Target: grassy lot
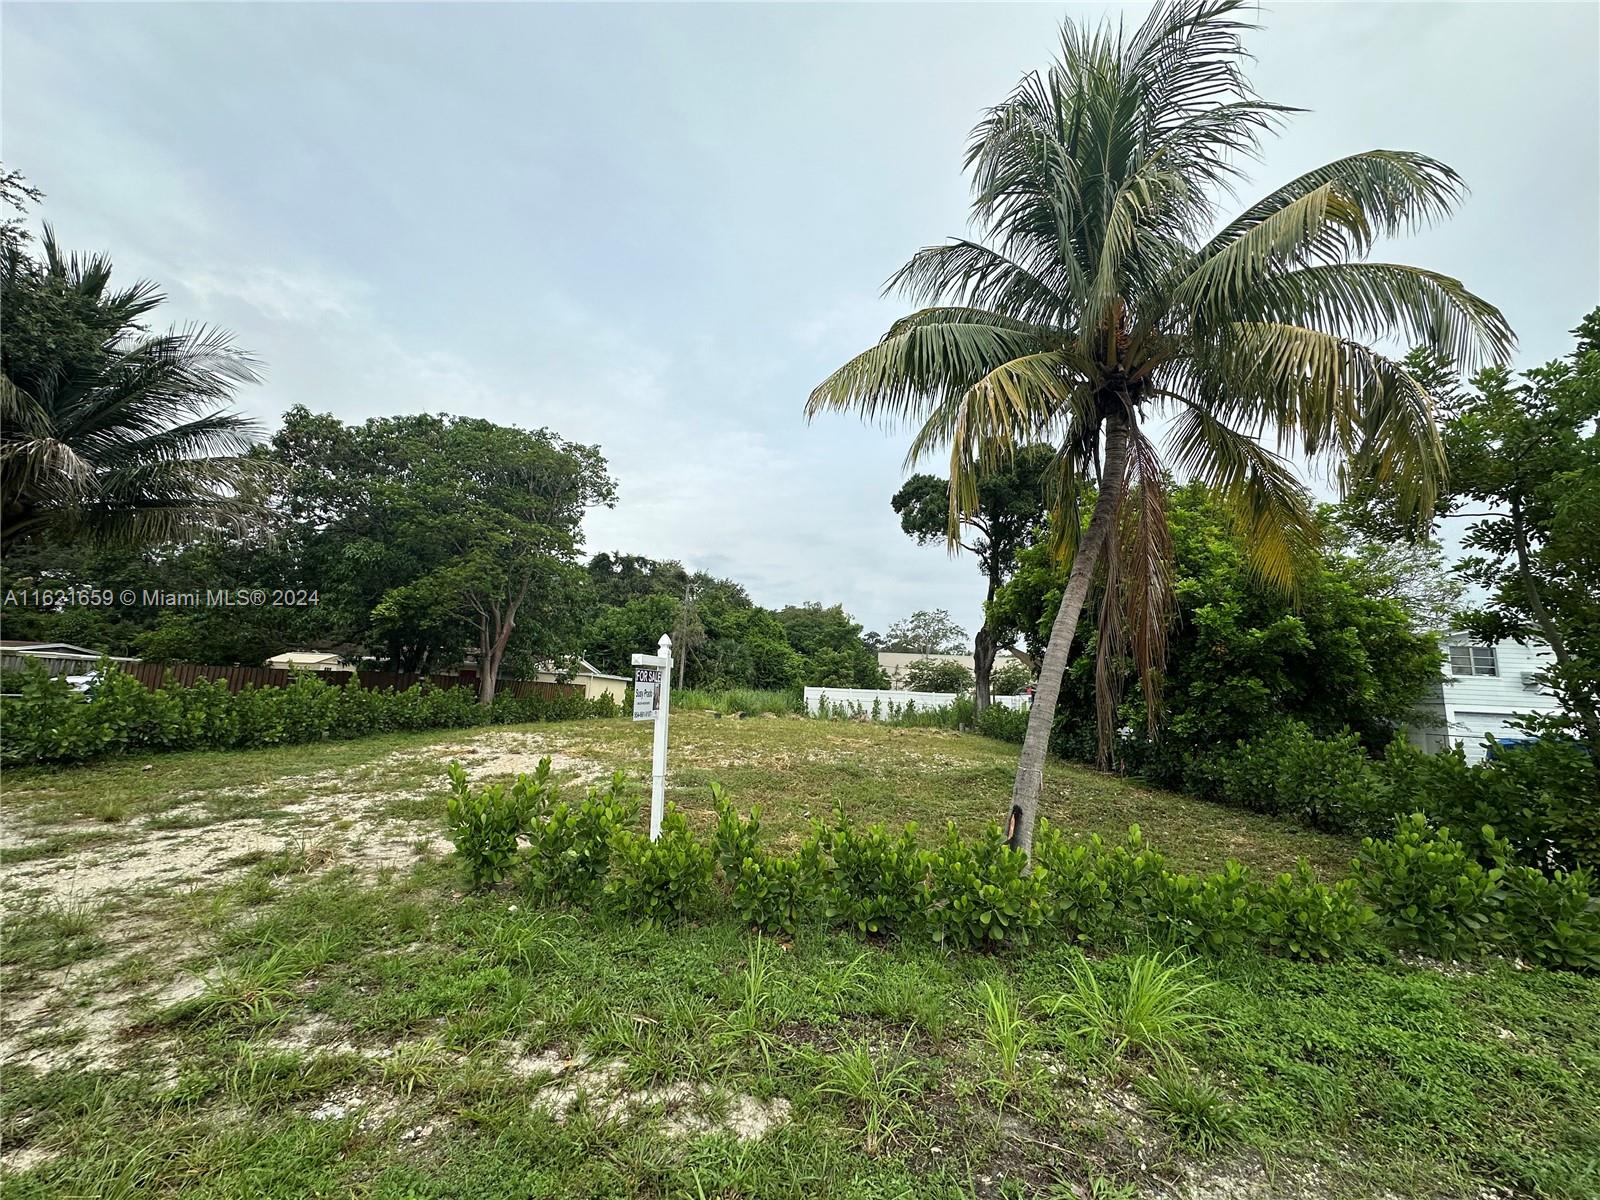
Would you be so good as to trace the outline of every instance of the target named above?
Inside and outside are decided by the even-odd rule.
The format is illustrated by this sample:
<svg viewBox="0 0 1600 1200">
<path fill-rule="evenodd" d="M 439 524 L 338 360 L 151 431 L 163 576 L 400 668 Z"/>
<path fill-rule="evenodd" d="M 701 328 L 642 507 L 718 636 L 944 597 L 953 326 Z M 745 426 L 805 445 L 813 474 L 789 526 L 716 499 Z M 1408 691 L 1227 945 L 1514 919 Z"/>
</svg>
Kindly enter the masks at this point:
<svg viewBox="0 0 1600 1200">
<path fill-rule="evenodd" d="M 1600 1189 L 1600 982 L 1494 962 L 1471 967 L 1379 961 L 1318 968 L 1259 958 L 1195 961 L 1178 978 L 1197 991 L 1166 1016 L 1118 1013 L 1140 946 L 1084 958 L 1073 948 L 1038 944 L 1009 956 L 950 955 L 920 943 L 870 945 L 819 931 L 771 942 L 720 919 L 669 932 L 628 927 L 603 915 L 543 910 L 509 889 L 465 897 L 442 830 L 441 761 L 458 757 L 476 780 L 527 769 L 545 752 L 573 783 L 648 769 L 648 727 L 617 721 L 410 736 L 250 753 L 176 755 L 49 773 L 8 773 L 5 783 L 4 1085 L 0 1101 L 5 1196 L 722 1197 L 1595 1197 Z M 674 799 L 708 824 L 703 782 L 718 777 L 786 840 L 839 800 L 854 818 L 974 826 L 1002 811 L 1015 748 L 943 731 L 688 714 L 674 720 Z M 1212 867 L 1230 854 L 1269 870 L 1304 856 L 1337 873 L 1352 851 L 1343 841 L 1059 765 L 1050 771 L 1047 812 L 1069 828 L 1117 833 L 1133 821 L 1181 867 Z M 1109 1012 L 1092 1021 L 1058 997 L 1081 995 L 1085 970 L 1101 985 Z"/>
</svg>

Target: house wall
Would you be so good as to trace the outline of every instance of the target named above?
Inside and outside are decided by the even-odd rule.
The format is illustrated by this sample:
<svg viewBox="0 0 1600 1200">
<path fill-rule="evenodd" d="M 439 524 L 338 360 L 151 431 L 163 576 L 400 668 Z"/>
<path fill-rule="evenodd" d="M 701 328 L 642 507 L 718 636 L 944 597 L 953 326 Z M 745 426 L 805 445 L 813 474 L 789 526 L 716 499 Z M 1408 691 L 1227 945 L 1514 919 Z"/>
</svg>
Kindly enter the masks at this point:
<svg viewBox="0 0 1600 1200">
<path fill-rule="evenodd" d="M 1485 757 L 1484 736 L 1513 737 L 1519 734 L 1509 723 L 1520 714 L 1561 712 L 1561 706 L 1554 697 L 1524 680 L 1552 662 L 1551 652 L 1544 644 L 1504 641 L 1495 644 L 1498 672 L 1496 676 L 1456 675 L 1447 661 L 1441 681 L 1419 707 L 1418 714 L 1404 729 L 1409 740 L 1425 750 L 1438 751 L 1460 743 L 1469 762 L 1480 762 Z"/>
</svg>

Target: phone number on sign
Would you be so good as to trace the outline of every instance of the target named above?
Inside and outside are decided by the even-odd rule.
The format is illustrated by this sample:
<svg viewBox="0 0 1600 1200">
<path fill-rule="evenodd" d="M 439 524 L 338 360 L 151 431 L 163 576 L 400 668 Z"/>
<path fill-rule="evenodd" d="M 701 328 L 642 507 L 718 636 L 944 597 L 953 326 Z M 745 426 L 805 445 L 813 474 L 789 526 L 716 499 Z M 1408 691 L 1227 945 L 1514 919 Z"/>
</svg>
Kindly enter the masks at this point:
<svg viewBox="0 0 1600 1200">
<path fill-rule="evenodd" d="M 4 592 L 3 604 L 8 606 L 55 609 L 71 607 L 150 607 L 173 608 L 306 607 L 319 605 L 319 592 L 313 589 L 262 588 L 202 589 L 183 591 L 131 588 L 117 589 L 79 587 L 75 588 L 14 589 Z"/>
</svg>

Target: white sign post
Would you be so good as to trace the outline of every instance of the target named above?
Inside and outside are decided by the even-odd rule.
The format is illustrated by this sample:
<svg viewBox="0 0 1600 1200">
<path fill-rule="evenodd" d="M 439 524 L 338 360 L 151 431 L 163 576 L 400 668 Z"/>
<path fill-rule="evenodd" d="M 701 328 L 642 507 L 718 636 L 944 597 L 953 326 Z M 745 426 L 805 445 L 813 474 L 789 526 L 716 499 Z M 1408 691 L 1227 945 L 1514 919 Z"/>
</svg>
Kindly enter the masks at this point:
<svg viewBox="0 0 1600 1200">
<path fill-rule="evenodd" d="M 664 801 L 672 661 L 670 635 L 661 636 L 657 655 L 633 654 L 632 661 L 635 671 L 635 686 L 633 720 L 654 720 L 650 837 L 653 842 L 659 838 L 664 811 Z"/>
</svg>

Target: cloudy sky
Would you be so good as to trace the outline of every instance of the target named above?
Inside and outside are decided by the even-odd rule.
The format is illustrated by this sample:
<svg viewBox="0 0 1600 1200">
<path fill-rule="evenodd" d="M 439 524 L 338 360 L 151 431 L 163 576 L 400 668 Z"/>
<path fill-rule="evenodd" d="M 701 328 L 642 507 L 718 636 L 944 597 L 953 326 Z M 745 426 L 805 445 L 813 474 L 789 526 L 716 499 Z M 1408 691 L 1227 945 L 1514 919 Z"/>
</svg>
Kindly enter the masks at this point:
<svg viewBox="0 0 1600 1200">
<path fill-rule="evenodd" d="M 874 629 L 916 608 L 946 606 L 971 628 L 980 614 L 976 567 L 905 539 L 890 508 L 907 437 L 839 417 L 804 423 L 804 397 L 829 370 L 876 338 L 903 306 L 878 294 L 882 281 L 918 246 L 967 231 L 961 148 L 975 118 L 1050 54 L 1059 20 L 1143 15 L 1144 7 L 1033 5 L 6 5 L 0 11 L 0 154 L 48 193 L 41 211 L 67 247 L 111 251 L 120 270 L 162 283 L 172 319 L 222 324 L 267 364 L 268 379 L 241 399 L 269 425 L 294 402 L 350 419 L 427 410 L 477 415 L 601 444 L 622 486 L 619 506 L 588 521 L 589 547 L 669 557 L 743 581 L 762 604 L 839 600 Z M 1600 297 L 1600 8 L 1594 4 L 1276 4 L 1249 41 L 1265 96 L 1308 108 L 1265 153 L 1260 190 L 1337 155 L 1380 146 L 1424 150 L 1456 166 L 1473 190 L 1454 222 L 1382 252 L 1459 276 L 1506 311 L 1521 338 L 1522 364 L 1564 353 L 1567 331 Z"/>
</svg>

